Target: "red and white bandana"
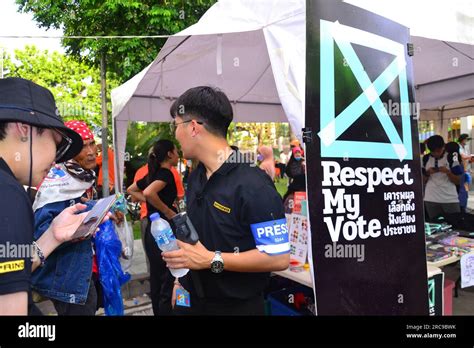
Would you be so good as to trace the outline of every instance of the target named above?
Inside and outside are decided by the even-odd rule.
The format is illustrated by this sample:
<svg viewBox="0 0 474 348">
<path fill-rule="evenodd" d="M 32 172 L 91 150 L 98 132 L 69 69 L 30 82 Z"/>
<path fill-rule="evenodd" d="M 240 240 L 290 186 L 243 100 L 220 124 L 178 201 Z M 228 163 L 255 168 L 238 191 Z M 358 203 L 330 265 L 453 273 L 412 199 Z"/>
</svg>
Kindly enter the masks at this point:
<svg viewBox="0 0 474 348">
<path fill-rule="evenodd" d="M 83 140 L 84 141 L 92 139 L 94 139 L 94 136 L 92 132 L 88 126 L 84 121 L 77 121 L 73 120 L 65 123 L 65 126 L 69 128 L 79 134 Z"/>
</svg>

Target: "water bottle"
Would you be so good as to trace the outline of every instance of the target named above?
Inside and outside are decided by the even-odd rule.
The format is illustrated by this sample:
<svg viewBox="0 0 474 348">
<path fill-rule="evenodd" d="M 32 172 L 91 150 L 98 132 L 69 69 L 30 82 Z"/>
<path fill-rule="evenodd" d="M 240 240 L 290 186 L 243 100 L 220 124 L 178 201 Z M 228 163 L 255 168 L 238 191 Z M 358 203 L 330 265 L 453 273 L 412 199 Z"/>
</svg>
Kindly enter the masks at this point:
<svg viewBox="0 0 474 348">
<path fill-rule="evenodd" d="M 150 216 L 151 226 L 151 233 L 155 240 L 160 250 L 164 252 L 178 250 L 179 248 L 177 244 L 177 241 L 170 226 L 168 222 L 160 217 L 159 213 L 155 213 Z M 189 269 L 185 268 L 177 269 L 170 269 L 171 274 L 176 278 L 182 277 L 188 273 Z"/>
</svg>

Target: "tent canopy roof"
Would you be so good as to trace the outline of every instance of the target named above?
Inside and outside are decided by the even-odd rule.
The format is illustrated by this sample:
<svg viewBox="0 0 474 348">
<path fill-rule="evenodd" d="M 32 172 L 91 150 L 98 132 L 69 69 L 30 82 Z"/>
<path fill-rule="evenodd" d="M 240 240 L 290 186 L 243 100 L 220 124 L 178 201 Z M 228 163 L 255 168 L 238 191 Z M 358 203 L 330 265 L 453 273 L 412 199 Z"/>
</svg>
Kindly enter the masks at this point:
<svg viewBox="0 0 474 348">
<path fill-rule="evenodd" d="M 306 0 L 220 0 L 207 11 L 198 23 L 169 38 L 155 60 L 146 68 L 130 80 L 112 91 L 112 110 L 114 122 L 114 138 L 119 157 L 123 157 L 128 121 L 158 122 L 170 120 L 169 109 L 172 101 L 189 88 L 201 85 L 211 85 L 221 88 L 233 103 L 235 122 L 273 122 L 288 121 L 296 135 L 300 137 L 304 122 L 306 49 Z M 351 3 L 410 26 L 412 35 L 420 34 L 425 37 L 411 36 L 416 49 L 413 59 L 417 101 L 424 110 L 462 102 L 465 107 L 457 110 L 459 116 L 469 111 L 474 93 L 474 40 L 472 28 L 472 2 L 463 0 L 452 3 L 441 1 L 386 0 L 382 2 L 378 0 L 345 0 Z M 423 11 L 417 8 L 423 5 Z"/>
</svg>

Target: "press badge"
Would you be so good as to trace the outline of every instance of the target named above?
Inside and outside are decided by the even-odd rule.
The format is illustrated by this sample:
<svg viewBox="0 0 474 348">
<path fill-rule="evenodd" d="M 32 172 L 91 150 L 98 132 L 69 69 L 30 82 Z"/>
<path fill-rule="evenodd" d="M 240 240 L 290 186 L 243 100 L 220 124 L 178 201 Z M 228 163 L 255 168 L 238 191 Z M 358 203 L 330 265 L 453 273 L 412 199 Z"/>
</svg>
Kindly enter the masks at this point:
<svg viewBox="0 0 474 348">
<path fill-rule="evenodd" d="M 274 255 L 286 253 L 290 252 L 290 248 L 287 224 L 285 218 L 281 219 L 253 224 L 250 226 L 257 248 L 260 252 L 264 252 L 270 255 Z"/>
<path fill-rule="evenodd" d="M 178 288 L 176 291 L 176 306 L 189 307 L 190 307 L 190 295 L 188 291 L 183 288 Z"/>
</svg>

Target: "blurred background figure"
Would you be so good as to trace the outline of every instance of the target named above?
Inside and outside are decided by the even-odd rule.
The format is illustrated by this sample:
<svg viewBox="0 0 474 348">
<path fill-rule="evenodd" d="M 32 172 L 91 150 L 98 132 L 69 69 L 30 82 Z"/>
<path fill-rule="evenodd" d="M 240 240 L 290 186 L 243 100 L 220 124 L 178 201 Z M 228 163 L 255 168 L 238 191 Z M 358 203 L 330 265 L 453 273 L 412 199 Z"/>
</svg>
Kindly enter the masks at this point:
<svg viewBox="0 0 474 348">
<path fill-rule="evenodd" d="M 104 177 L 102 165 L 103 165 L 103 155 L 101 151 L 102 147 L 102 141 L 100 137 L 95 137 L 95 141 L 97 145 L 98 151 L 98 155 L 96 159 L 97 169 L 96 167 L 97 175 L 97 180 L 96 185 L 99 197 L 99 198 L 103 198 L 102 188 L 103 186 L 103 177 Z M 108 185 L 110 194 L 115 193 L 114 186 L 115 179 L 114 160 L 114 151 L 108 146 L 108 176 L 109 180 Z"/>
<path fill-rule="evenodd" d="M 281 151 L 279 157 L 279 161 L 278 165 L 277 165 L 280 170 L 280 178 L 283 179 L 285 174 L 286 165 L 288 161 L 288 157 L 290 157 L 283 151 Z"/>
<path fill-rule="evenodd" d="M 460 206 L 461 212 L 465 213 L 466 211 L 468 199 L 468 191 L 469 177 L 464 169 L 463 160 L 461 156 L 460 149 L 460 145 L 455 142 L 450 142 L 446 144 L 445 148 L 449 158 L 452 164 L 452 169 L 453 173 L 461 176 L 459 185 L 456 185 Z"/>
<path fill-rule="evenodd" d="M 271 147 L 267 146 L 261 146 L 258 148 L 258 152 L 261 162 L 259 167 L 267 173 L 273 181 L 275 177 L 275 163 L 273 155 L 273 151 Z"/>
<path fill-rule="evenodd" d="M 302 191 L 306 191 L 306 187 L 305 162 L 302 149 L 295 145 L 292 149 L 292 155 L 286 167 L 286 174 L 291 180 L 286 193 L 283 198 L 284 202 L 291 193 Z"/>
<path fill-rule="evenodd" d="M 472 163 L 474 163 L 474 155 L 471 154 L 469 148 L 468 143 L 473 139 L 467 134 L 465 133 L 460 135 L 458 139 L 460 154 L 462 158 L 464 164 L 464 168 L 466 176 L 466 179 L 467 191 L 469 191 L 469 187 L 472 180 L 471 172 L 472 168 Z"/>
</svg>

